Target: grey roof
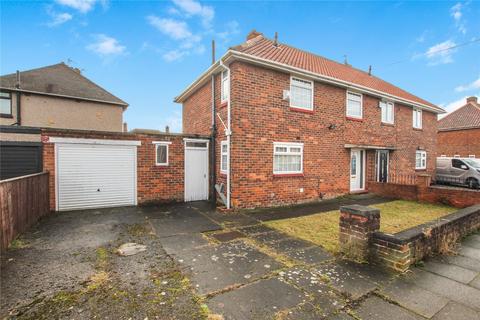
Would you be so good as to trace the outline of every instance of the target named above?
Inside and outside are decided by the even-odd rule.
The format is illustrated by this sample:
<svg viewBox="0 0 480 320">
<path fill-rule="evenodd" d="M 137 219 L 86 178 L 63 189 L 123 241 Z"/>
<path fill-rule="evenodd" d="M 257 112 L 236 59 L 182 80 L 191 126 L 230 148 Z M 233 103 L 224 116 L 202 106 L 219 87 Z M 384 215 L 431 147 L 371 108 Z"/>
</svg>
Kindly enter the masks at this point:
<svg viewBox="0 0 480 320">
<path fill-rule="evenodd" d="M 20 90 L 36 92 L 49 95 L 59 95 L 73 98 L 100 101 L 107 103 L 119 105 L 124 107 L 128 106 L 128 104 L 99 86 L 79 73 L 80 71 L 72 68 L 62 62 L 58 64 L 20 72 Z M 16 90 L 16 74 L 0 75 L 0 87 L 12 89 Z"/>
</svg>

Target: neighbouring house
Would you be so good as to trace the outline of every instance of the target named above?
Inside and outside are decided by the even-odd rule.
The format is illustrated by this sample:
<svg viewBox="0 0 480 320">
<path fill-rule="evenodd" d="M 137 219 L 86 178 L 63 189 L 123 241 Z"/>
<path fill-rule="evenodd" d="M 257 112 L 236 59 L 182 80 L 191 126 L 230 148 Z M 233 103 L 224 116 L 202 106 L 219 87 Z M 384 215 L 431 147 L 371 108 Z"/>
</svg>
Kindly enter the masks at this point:
<svg viewBox="0 0 480 320">
<path fill-rule="evenodd" d="M 466 104 L 460 108 L 449 114 L 438 121 L 438 138 L 437 147 L 439 156 L 454 157 L 463 157 L 480 158 L 480 105 L 477 97 L 472 96 L 466 99 Z"/>
<path fill-rule="evenodd" d="M 80 71 L 63 63 L 1 76 L 0 81 L 0 180 L 41 171 L 42 167 L 40 128 L 51 128 L 122 132 L 124 127 L 123 120 L 123 114 L 128 104 L 83 76 Z"/>
<path fill-rule="evenodd" d="M 228 208 L 235 207 L 239 208 L 269 206 L 311 201 L 352 193 L 368 191 L 368 181 L 391 181 L 400 176 L 415 176 L 422 173 L 433 174 L 435 169 L 437 130 L 437 116 L 445 110 L 366 72 L 278 42 L 264 37 L 262 33 L 252 31 L 245 42 L 230 49 L 181 93 L 174 101 L 183 104 L 183 129 L 185 134 L 213 135 L 215 142 L 210 151 L 215 163 L 212 178 L 219 195 Z"/>
</svg>

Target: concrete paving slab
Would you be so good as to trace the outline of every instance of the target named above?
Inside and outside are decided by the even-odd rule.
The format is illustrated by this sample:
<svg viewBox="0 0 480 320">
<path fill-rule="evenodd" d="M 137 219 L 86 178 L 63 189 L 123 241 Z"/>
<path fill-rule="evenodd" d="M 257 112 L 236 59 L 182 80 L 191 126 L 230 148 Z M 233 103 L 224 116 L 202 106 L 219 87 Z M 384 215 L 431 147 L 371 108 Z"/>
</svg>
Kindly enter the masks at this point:
<svg viewBox="0 0 480 320">
<path fill-rule="evenodd" d="M 317 266 L 311 269 L 319 276 L 328 279 L 331 286 L 335 289 L 351 299 L 355 300 L 375 290 L 377 286 L 373 283 L 362 276 L 353 271 L 333 263 L 331 264 Z"/>
<path fill-rule="evenodd" d="M 480 273 L 476 278 L 469 283 L 469 285 L 475 288 L 480 289 Z"/>
<path fill-rule="evenodd" d="M 462 245 L 463 245 L 474 248 L 479 249 L 480 249 L 480 239 L 476 237 L 471 236 L 462 241 Z"/>
<path fill-rule="evenodd" d="M 228 231 L 226 232 L 222 232 L 211 234 L 210 236 L 218 241 L 222 242 L 226 242 L 245 237 L 245 234 L 242 233 L 238 231 Z"/>
<path fill-rule="evenodd" d="M 453 280 L 419 269 L 413 269 L 411 273 L 405 276 L 405 280 L 434 293 L 460 303 L 466 304 L 475 309 L 480 311 L 480 290 L 463 284 Z"/>
<path fill-rule="evenodd" d="M 263 224 L 257 224 L 255 225 L 244 227 L 239 228 L 240 231 L 245 234 L 250 235 L 275 231 L 275 229 L 269 227 Z"/>
<path fill-rule="evenodd" d="M 471 247 L 465 246 L 462 245 L 460 249 L 458 250 L 458 254 L 480 261 L 480 249 L 476 249 Z"/>
<path fill-rule="evenodd" d="M 286 283 L 275 278 L 272 279 L 262 280 L 235 290 L 230 291 L 216 296 L 209 300 L 207 304 L 212 313 L 222 315 L 225 320 L 233 319 L 237 320 L 262 319 L 273 319 L 279 311 L 292 308 L 300 303 L 305 301 L 305 296 L 301 291 Z"/>
<path fill-rule="evenodd" d="M 477 272 L 454 265 L 450 264 L 446 264 L 433 261 L 425 261 L 422 269 L 451 279 L 462 283 L 467 284 L 471 282 L 478 274 Z"/>
<path fill-rule="evenodd" d="M 227 226 L 237 226 L 235 227 L 249 226 L 259 224 L 259 221 L 252 217 L 241 213 L 225 213 L 217 211 L 205 211 L 201 213 L 207 217 L 218 223 L 223 224 Z"/>
<path fill-rule="evenodd" d="M 478 260 L 463 256 L 459 255 L 447 255 L 443 256 L 438 256 L 434 258 L 431 259 L 431 261 L 435 261 L 443 263 L 453 264 L 470 270 L 480 272 L 480 263 Z"/>
<path fill-rule="evenodd" d="M 266 233 L 262 233 L 249 236 L 255 240 L 263 244 L 267 245 L 276 242 L 288 239 L 290 237 L 284 233 L 278 231 L 274 231 Z"/>
<path fill-rule="evenodd" d="M 345 313 L 342 312 L 334 315 L 332 315 L 326 318 L 328 320 L 354 320 L 354 318 L 349 315 Z"/>
<path fill-rule="evenodd" d="M 160 238 L 160 243 L 161 241 L 163 247 L 168 254 L 175 254 L 179 252 L 186 251 L 190 251 L 196 248 L 210 244 L 200 233 L 190 233 L 188 234 L 182 234 L 165 237 Z"/>
<path fill-rule="evenodd" d="M 349 271 L 352 273 L 358 274 L 361 277 L 377 285 L 378 286 L 382 286 L 391 281 L 396 275 L 396 274 L 387 271 L 387 270 L 371 264 L 360 264 L 345 260 L 337 261 L 337 264 L 342 267 L 345 271 Z"/>
<path fill-rule="evenodd" d="M 157 218 L 151 218 L 150 221 L 159 237 L 165 237 L 178 234 L 193 233 L 199 233 L 203 232 L 221 230 L 220 226 L 197 212 L 178 212 L 173 214 Z"/>
<path fill-rule="evenodd" d="M 387 319 L 392 320 L 419 320 L 423 318 L 398 306 L 387 302 L 376 296 L 371 296 L 365 300 L 355 312 L 361 319 L 366 320 L 383 320 Z"/>
<path fill-rule="evenodd" d="M 445 298 L 407 282 L 402 279 L 397 279 L 381 290 L 381 293 L 396 302 L 401 306 L 427 318 L 431 318 L 433 316 L 446 306 L 450 299 Z"/>
<path fill-rule="evenodd" d="M 235 285 L 245 284 L 271 273 L 273 271 L 283 267 L 284 266 L 272 258 L 250 246 L 242 241 L 233 241 L 216 246 L 210 246 L 188 252 L 178 253 L 176 259 L 181 263 L 190 269 L 193 282 L 198 291 L 202 294 L 210 293 Z"/>
<path fill-rule="evenodd" d="M 292 259 L 308 264 L 319 264 L 333 259 L 334 257 L 329 253 L 319 247 L 312 247 L 305 249 L 300 249 L 296 251 L 290 251 L 283 253 L 287 256 Z"/>
<path fill-rule="evenodd" d="M 290 310 L 283 315 L 280 319 L 285 320 L 307 320 L 330 319 L 342 319 L 351 320 L 354 318 L 333 318 L 331 317 L 339 315 L 320 308 L 313 304 L 308 302 L 298 306 L 292 310 Z"/>
<path fill-rule="evenodd" d="M 281 253 L 291 252 L 300 250 L 308 248 L 314 246 L 314 244 L 310 242 L 295 238 L 289 237 L 287 237 L 282 240 L 274 242 L 268 243 L 268 247 L 269 246 L 277 251 Z"/>
<path fill-rule="evenodd" d="M 454 302 L 451 302 L 437 314 L 431 320 L 480 320 L 480 314 L 468 307 Z"/>
</svg>

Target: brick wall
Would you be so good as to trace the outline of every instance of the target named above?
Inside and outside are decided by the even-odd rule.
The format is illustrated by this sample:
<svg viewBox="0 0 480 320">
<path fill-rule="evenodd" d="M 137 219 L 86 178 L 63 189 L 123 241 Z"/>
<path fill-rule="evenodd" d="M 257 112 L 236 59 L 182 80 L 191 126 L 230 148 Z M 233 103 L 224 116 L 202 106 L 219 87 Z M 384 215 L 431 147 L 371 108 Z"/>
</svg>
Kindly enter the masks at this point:
<svg viewBox="0 0 480 320">
<path fill-rule="evenodd" d="M 454 155 L 458 155 L 461 157 L 467 157 L 470 155 L 474 155 L 478 158 L 480 158 L 480 128 L 475 129 L 464 130 L 448 131 L 438 131 L 438 155 L 445 155 L 449 157 L 453 157 Z"/>
<path fill-rule="evenodd" d="M 187 100 L 183 103 L 182 114 L 183 112 L 182 123 L 183 127 L 182 132 L 186 134 L 193 134 L 210 135 L 211 133 L 212 122 L 211 99 L 212 94 L 211 89 L 211 81 L 208 81 L 207 83 L 186 99 Z"/>
<path fill-rule="evenodd" d="M 137 147 L 137 199 L 139 205 L 157 202 L 183 201 L 184 197 L 184 146 L 183 138 L 187 137 L 194 138 L 206 138 L 205 136 L 193 135 L 165 134 L 141 134 L 119 133 L 106 133 L 87 131 L 55 130 L 42 130 L 42 141 L 44 141 L 43 156 L 43 160 L 44 170 L 50 172 L 49 182 L 50 194 L 50 208 L 55 211 L 55 179 L 54 144 L 47 141 L 47 137 L 62 137 L 96 139 L 135 140 L 141 140 L 141 145 Z M 169 146 L 169 166 L 155 166 L 155 146 L 151 141 L 168 141 L 172 142 Z"/>
<path fill-rule="evenodd" d="M 231 66 L 232 138 L 232 203 L 234 207 L 259 207 L 295 203 L 333 197 L 349 192 L 350 176 L 349 169 L 350 153 L 345 144 L 392 146 L 397 149 L 390 154 L 390 172 L 415 175 L 415 152 L 418 148 L 427 150 L 427 172 L 432 173 L 435 167 L 437 122 L 435 113 L 423 112 L 423 130 L 412 129 L 412 108 L 399 104 L 395 104 L 395 122 L 394 126 L 381 124 L 381 116 L 377 98 L 366 95 L 363 96 L 364 121 L 348 120 L 345 115 L 346 93 L 345 89 L 318 82 L 314 83 L 314 112 L 301 112 L 289 108 L 289 102 L 282 99 L 284 89 L 289 89 L 290 74 L 235 61 Z M 273 176 L 273 142 L 304 142 L 304 174 L 299 176 Z M 374 159 L 375 151 L 371 150 L 367 152 L 367 175 L 374 176 Z M 332 130 L 327 127 L 333 124 L 336 128 Z"/>
</svg>

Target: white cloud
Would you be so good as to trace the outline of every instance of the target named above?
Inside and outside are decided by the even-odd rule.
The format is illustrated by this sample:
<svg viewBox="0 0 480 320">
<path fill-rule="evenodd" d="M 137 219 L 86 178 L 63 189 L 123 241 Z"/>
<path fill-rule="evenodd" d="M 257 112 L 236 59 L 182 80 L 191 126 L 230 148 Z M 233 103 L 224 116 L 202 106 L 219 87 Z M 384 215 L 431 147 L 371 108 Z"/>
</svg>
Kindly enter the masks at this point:
<svg viewBox="0 0 480 320">
<path fill-rule="evenodd" d="M 48 13 L 52 18 L 52 20 L 46 24 L 50 27 L 55 27 L 67 22 L 71 20 L 73 17 L 71 14 L 67 13 L 60 13 L 48 12 Z"/>
<path fill-rule="evenodd" d="M 463 19 L 463 13 L 462 11 L 467 4 L 464 4 L 460 2 L 451 7 L 450 12 L 450 13 L 454 20 L 457 30 L 463 34 L 465 34 L 467 30 L 466 29 L 465 24 Z"/>
<path fill-rule="evenodd" d="M 440 119 L 454 111 L 458 109 L 466 104 L 466 99 L 470 96 L 465 96 L 461 98 L 452 102 L 445 104 L 441 104 L 439 105 L 447 111 L 447 113 L 445 114 L 443 114 L 439 116 L 439 120 Z M 475 96 L 480 97 L 480 92 Z"/>
<path fill-rule="evenodd" d="M 213 19 L 215 15 L 215 11 L 214 11 L 213 7 L 204 5 L 197 1 L 191 0 L 172 0 L 175 5 L 183 12 L 188 16 L 198 16 L 202 19 L 202 23 L 205 28 L 209 28 Z"/>
<path fill-rule="evenodd" d="M 175 50 L 170 50 L 162 55 L 162 56 L 167 62 L 171 62 L 179 60 L 189 53 L 187 51 Z"/>
<path fill-rule="evenodd" d="M 228 42 L 230 37 L 233 35 L 240 33 L 239 24 L 236 20 L 232 20 L 226 24 L 225 29 L 224 31 L 217 33 L 217 36 L 222 40 L 226 42 Z"/>
<path fill-rule="evenodd" d="M 96 2 L 96 0 L 56 0 L 57 3 L 74 9 L 80 11 L 81 13 L 85 13 L 91 10 L 94 6 Z"/>
<path fill-rule="evenodd" d="M 468 84 L 459 86 L 455 88 L 456 93 L 457 92 L 472 91 L 470 90 L 480 89 L 480 76 L 479 78 Z"/>
<path fill-rule="evenodd" d="M 164 131 L 166 126 L 169 126 L 170 132 L 177 133 L 178 133 L 182 132 L 182 112 L 179 110 L 175 110 L 172 116 L 167 117 L 164 121 L 161 121 L 160 130 Z"/>
<path fill-rule="evenodd" d="M 457 44 L 451 40 L 448 40 L 441 43 L 435 45 L 429 48 L 425 53 L 425 55 L 429 61 L 429 65 L 447 64 L 453 62 L 453 58 L 452 56 L 456 49 L 452 48 Z"/>
<path fill-rule="evenodd" d="M 126 47 L 120 44 L 117 39 L 108 36 L 103 34 L 99 34 L 95 36 L 96 41 L 85 48 L 101 56 L 108 56 L 117 55 L 125 53 Z"/>
<path fill-rule="evenodd" d="M 166 35 L 176 40 L 182 40 L 193 36 L 186 22 L 168 18 L 160 18 L 152 15 L 147 17 L 149 23 L 161 32 Z"/>
</svg>

